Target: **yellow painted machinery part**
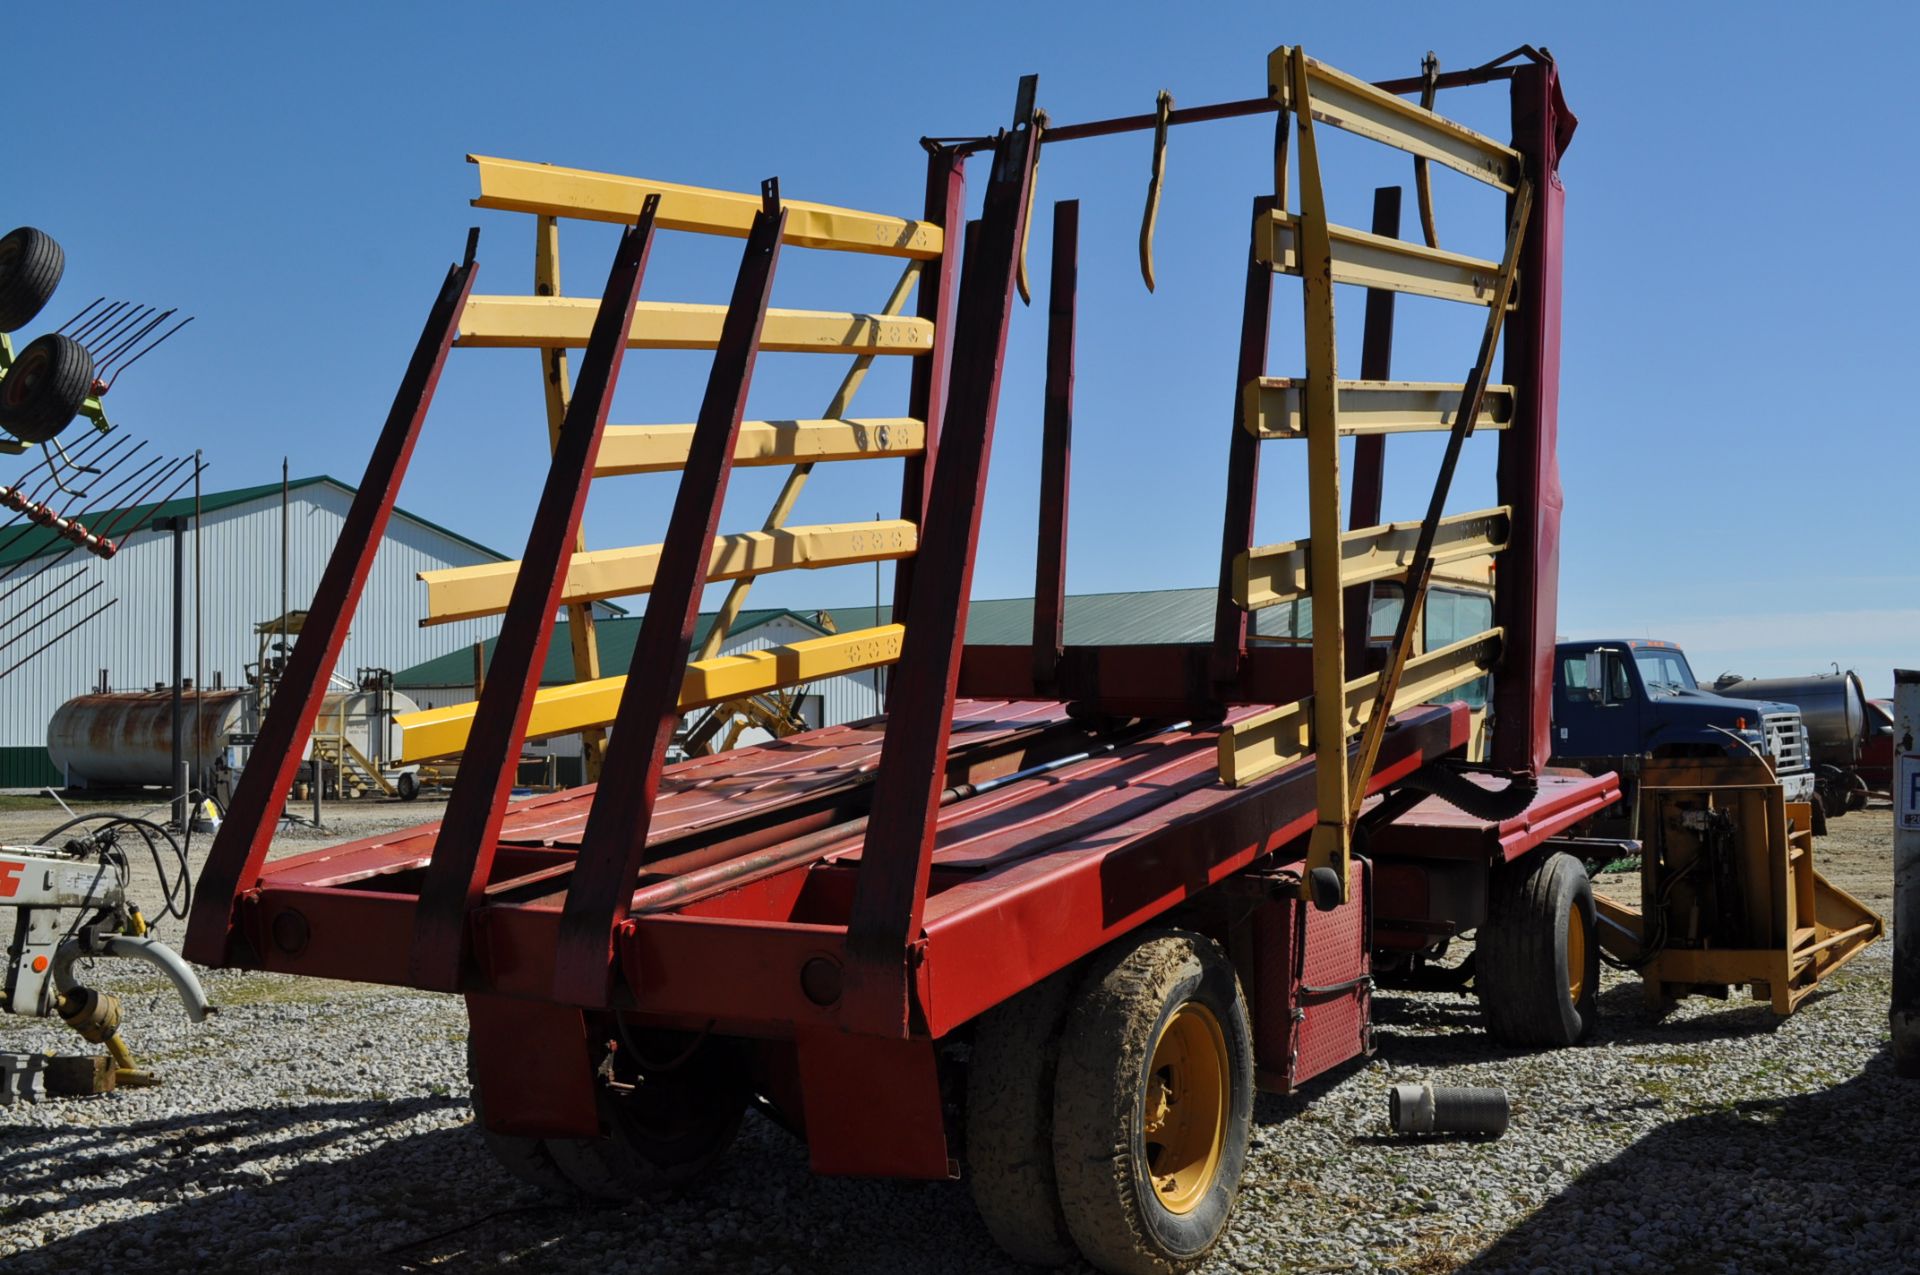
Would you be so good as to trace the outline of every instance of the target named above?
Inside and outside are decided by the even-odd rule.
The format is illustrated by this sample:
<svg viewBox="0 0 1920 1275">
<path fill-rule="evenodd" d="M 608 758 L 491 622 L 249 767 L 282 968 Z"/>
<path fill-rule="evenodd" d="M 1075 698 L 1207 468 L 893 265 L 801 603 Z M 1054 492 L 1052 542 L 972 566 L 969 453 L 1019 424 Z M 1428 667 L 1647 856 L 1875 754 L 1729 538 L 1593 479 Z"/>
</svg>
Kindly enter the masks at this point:
<svg viewBox="0 0 1920 1275">
<path fill-rule="evenodd" d="M 476 207 L 631 224 L 649 193 L 661 196 L 655 224 L 660 228 L 744 238 L 763 201 L 761 196 L 515 160 L 468 155 L 479 171 L 481 194 L 472 202 Z M 782 200 L 787 217 L 781 241 L 798 246 L 923 259 L 942 256 L 945 234 L 934 223 L 797 200 Z"/>
<path fill-rule="evenodd" d="M 1307 596 L 1311 582 L 1312 543 L 1310 539 L 1256 548 L 1235 558 L 1234 599 L 1241 607 L 1254 611 Z M 1418 519 L 1343 532 L 1340 538 L 1340 582 L 1343 587 L 1406 576 L 1422 525 Z M 1432 549 L 1432 560 L 1435 564 L 1484 557 L 1504 549 L 1510 534 L 1510 510 L 1503 507 L 1454 515 L 1441 519 Z"/>
<path fill-rule="evenodd" d="M 1523 173 L 1520 153 L 1484 135 L 1346 73 L 1300 54 L 1296 47 L 1281 46 L 1270 53 L 1268 74 L 1272 99 L 1282 107 L 1297 112 L 1303 99 L 1308 103 L 1311 118 L 1441 164 L 1506 191 L 1513 191 Z M 1304 60 L 1306 89 L 1302 90 L 1295 65 Z"/>
<path fill-rule="evenodd" d="M 917 527 L 912 522 L 898 519 L 845 524 L 825 524 L 717 536 L 710 560 L 709 580 L 721 581 L 779 571 L 893 560 L 911 556 L 917 547 Z M 521 564 L 509 561 L 418 573 L 427 586 L 427 613 L 423 626 L 504 613 Z M 641 593 L 651 589 L 664 545 L 656 544 L 574 553 L 568 566 L 562 601 L 573 604 Z"/>
<path fill-rule="evenodd" d="M 909 418 L 888 419 L 747 421 L 741 423 L 734 459 L 735 466 L 758 466 L 890 458 L 920 454 L 925 449 L 925 423 Z M 695 426 L 691 424 L 608 425 L 593 471 L 596 478 L 678 470 L 684 466 Z"/>
<path fill-rule="evenodd" d="M 1338 225 L 1330 225 L 1333 282 L 1481 305 L 1492 305 L 1500 272 L 1499 263 Z M 1266 232 L 1255 245 L 1259 258 L 1283 273 L 1300 275 L 1301 218 L 1275 211 L 1263 222 Z"/>
<path fill-rule="evenodd" d="M 932 321 L 913 316 L 775 309 L 768 309 L 759 349 L 769 352 L 920 355 L 932 350 L 934 330 Z M 591 298 L 478 295 L 470 297 L 461 317 L 457 345 L 486 348 L 584 348 L 600 303 Z M 726 309 L 724 305 L 638 301 L 629 335 L 630 348 L 689 350 L 715 350 Z"/>
<path fill-rule="evenodd" d="M 1343 436 L 1449 431 L 1465 387 L 1458 383 L 1340 380 L 1338 386 L 1339 435 Z M 1248 386 L 1243 397 L 1243 426 L 1262 439 L 1304 439 L 1306 435 L 1302 381 L 1292 378 L 1264 378 Z M 1476 424 L 1477 429 L 1505 429 L 1512 416 L 1513 395 L 1510 386 L 1488 386 Z"/>
<path fill-rule="evenodd" d="M 1240 721 L 1220 732 L 1218 749 L 1220 779 L 1234 786 L 1244 786 L 1308 757 L 1323 747 L 1316 742 L 1311 696 Z M 1503 631 L 1497 627 L 1409 660 L 1390 712 L 1421 703 L 1477 679 L 1498 660 Z M 1336 754 L 1345 755 L 1345 738 L 1358 731 L 1369 720 L 1378 678 L 1377 672 L 1346 682 L 1340 741 L 1330 746 Z"/>
<path fill-rule="evenodd" d="M 1602 949 L 1637 967 L 1648 1001 L 1660 1006 L 1695 992 L 1723 995 L 1730 988 L 1743 985 L 1781 1017 L 1793 1012 L 1819 984 L 1883 934 L 1884 922 L 1859 900 L 1825 879 L 1816 869 L 1810 805 L 1787 802 L 1767 762 L 1757 758 L 1653 760 L 1641 772 L 1643 856 L 1640 897 L 1665 900 L 1655 916 L 1596 892 Z M 1710 895 L 1716 875 L 1702 855 L 1730 852 L 1740 897 L 1724 904 Z M 1731 826 L 1725 846 L 1709 850 L 1700 829 L 1713 823 Z"/>
<path fill-rule="evenodd" d="M 767 649 L 694 661 L 688 667 L 680 698 L 681 712 L 898 661 L 905 626 L 891 624 L 834 634 Z M 543 688 L 536 693 L 527 730 L 529 740 L 561 735 L 614 722 L 625 681 L 624 675 L 558 687 Z M 463 750 L 476 708 L 474 702 L 396 715 L 394 722 L 401 730 L 400 762 L 406 763 L 455 755 Z"/>
</svg>

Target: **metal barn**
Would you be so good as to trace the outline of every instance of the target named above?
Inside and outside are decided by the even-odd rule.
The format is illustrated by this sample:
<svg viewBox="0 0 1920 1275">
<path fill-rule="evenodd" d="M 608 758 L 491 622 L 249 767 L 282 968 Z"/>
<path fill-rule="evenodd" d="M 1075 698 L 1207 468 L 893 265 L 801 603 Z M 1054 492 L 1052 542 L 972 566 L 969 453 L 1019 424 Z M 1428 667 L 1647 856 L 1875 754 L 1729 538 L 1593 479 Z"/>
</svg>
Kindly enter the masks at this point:
<svg viewBox="0 0 1920 1275">
<path fill-rule="evenodd" d="M 89 556 L 37 527 L 0 532 L 0 572 L 12 567 L 0 599 L 0 642 L 26 635 L 0 653 L 0 671 L 8 668 L 73 622 L 111 599 L 111 607 L 0 678 L 0 788 L 38 786 L 63 781 L 46 753 L 46 726 L 57 706 L 106 682 L 111 689 L 143 689 L 171 683 L 175 546 L 172 533 L 142 528 L 110 560 Z M 192 679 L 197 659 L 204 685 L 238 686 L 259 654 L 255 625 L 282 612 L 282 484 L 278 483 L 201 494 L 197 556 L 194 530 L 183 532 L 184 674 Z M 495 617 L 422 629 L 419 571 L 502 560 L 501 554 L 444 528 L 397 509 L 373 563 L 367 591 L 337 668 L 346 677 L 362 666 L 401 669 L 489 636 L 499 627 Z M 330 554 L 355 489 L 323 474 L 287 484 L 287 598 L 294 609 L 306 606 Z M 189 496 L 160 505 L 155 517 L 193 516 L 194 500 Z M 205 569 L 195 627 L 195 556 Z M 84 601 L 52 614 L 88 589 Z"/>
</svg>

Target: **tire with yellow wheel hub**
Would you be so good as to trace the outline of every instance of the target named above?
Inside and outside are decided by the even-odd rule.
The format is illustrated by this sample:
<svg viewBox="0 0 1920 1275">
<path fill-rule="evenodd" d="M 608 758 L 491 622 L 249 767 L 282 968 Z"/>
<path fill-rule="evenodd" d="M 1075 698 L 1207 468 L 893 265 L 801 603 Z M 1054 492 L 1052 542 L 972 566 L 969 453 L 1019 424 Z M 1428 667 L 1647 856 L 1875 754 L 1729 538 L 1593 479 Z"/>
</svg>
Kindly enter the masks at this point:
<svg viewBox="0 0 1920 1275">
<path fill-rule="evenodd" d="M 1242 1176 L 1249 1140 L 1254 1090 L 1250 1022 L 1235 970 L 1217 943 L 1193 932 L 1163 931 L 1120 944 L 1096 960 L 1072 998 L 1062 1032 L 1054 1088 L 1053 1151 L 1061 1210 L 1076 1245 L 1095 1267 L 1124 1275 L 1162 1275 L 1196 1266 L 1225 1231 Z"/>
<path fill-rule="evenodd" d="M 1596 910 L 1589 880 L 1581 861 L 1566 853 L 1538 854 L 1494 871 L 1486 921 L 1478 935 L 1474 982 L 1491 1034 L 1505 1043 L 1556 1048 L 1576 1043 L 1590 1033 L 1598 1021 L 1599 959 Z"/>
</svg>

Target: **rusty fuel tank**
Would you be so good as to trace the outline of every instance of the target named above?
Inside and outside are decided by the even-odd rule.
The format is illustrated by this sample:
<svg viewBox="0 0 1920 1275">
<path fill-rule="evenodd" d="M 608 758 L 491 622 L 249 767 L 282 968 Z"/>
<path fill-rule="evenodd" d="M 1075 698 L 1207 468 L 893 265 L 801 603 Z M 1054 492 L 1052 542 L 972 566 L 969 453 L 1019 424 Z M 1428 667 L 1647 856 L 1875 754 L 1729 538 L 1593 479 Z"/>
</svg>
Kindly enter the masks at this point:
<svg viewBox="0 0 1920 1275">
<path fill-rule="evenodd" d="M 172 690 L 94 693 L 71 699 L 54 712 L 47 729 L 47 747 L 53 764 L 64 771 L 73 787 L 99 787 L 168 784 L 171 761 Z M 195 775 L 205 774 L 228 745 L 228 736 L 253 731 L 252 692 L 244 688 L 183 692 L 184 748 Z"/>
</svg>

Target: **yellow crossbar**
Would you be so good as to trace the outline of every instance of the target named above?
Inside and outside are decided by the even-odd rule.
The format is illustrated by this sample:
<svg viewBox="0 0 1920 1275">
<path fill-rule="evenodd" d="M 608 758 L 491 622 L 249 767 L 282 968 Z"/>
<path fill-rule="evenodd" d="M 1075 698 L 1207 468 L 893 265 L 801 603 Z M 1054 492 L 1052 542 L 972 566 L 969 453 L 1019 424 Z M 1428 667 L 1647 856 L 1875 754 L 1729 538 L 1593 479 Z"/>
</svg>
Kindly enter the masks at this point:
<svg viewBox="0 0 1920 1275">
<path fill-rule="evenodd" d="M 917 547 L 917 526 L 908 520 L 883 521 L 793 527 L 717 536 L 710 561 L 709 580 L 720 581 L 791 569 L 812 569 L 909 557 Z M 504 613 L 520 566 L 517 560 L 418 573 L 427 586 L 427 615 L 423 626 Z M 648 591 L 653 584 L 663 546 L 658 544 L 575 553 L 571 558 L 563 594 L 564 603 L 577 604 Z"/>
<path fill-rule="evenodd" d="M 467 158 L 478 167 L 481 193 L 473 202 L 476 207 L 631 224 L 649 193 L 662 196 L 655 223 L 659 228 L 744 238 L 762 203 L 761 196 L 471 154 Z M 937 258 L 943 253 L 944 231 L 933 223 L 796 200 L 782 200 L 787 219 L 782 242 L 800 246 L 921 259 Z"/>
<path fill-rule="evenodd" d="M 1312 696 L 1236 723 L 1221 732 L 1217 746 L 1220 779 L 1233 786 L 1242 787 L 1309 756 L 1322 746 L 1345 753 L 1345 739 L 1334 745 L 1319 745 L 1312 737 Z M 1496 627 L 1407 662 L 1403 679 L 1390 712 L 1418 704 L 1477 679 L 1497 661 L 1504 631 Z M 1360 730 L 1370 717 L 1379 674 L 1375 673 L 1344 683 L 1344 724 L 1347 737 Z"/>
<path fill-rule="evenodd" d="M 688 666 L 678 705 L 682 713 L 717 703 L 895 662 L 899 657 L 905 626 L 892 624 L 820 637 L 762 650 L 695 661 Z M 537 691 L 526 736 L 533 739 L 564 735 L 614 722 L 627 677 L 615 676 Z M 403 764 L 459 754 L 464 748 L 477 705 L 468 703 L 396 715 L 394 721 L 401 731 L 400 759 Z"/>
<path fill-rule="evenodd" d="M 925 423 L 911 418 L 745 421 L 740 428 L 734 460 L 736 466 L 761 466 L 896 457 L 918 454 L 925 450 Z M 596 462 L 595 477 L 674 471 L 684 466 L 695 427 L 691 424 L 662 424 L 607 427 Z"/>
<path fill-rule="evenodd" d="M 1241 607 L 1254 611 L 1305 597 L 1310 587 L 1311 539 L 1292 542 L 1258 547 L 1237 556 L 1234 568 L 1234 598 Z M 1422 523 L 1417 520 L 1375 526 L 1347 532 L 1341 536 L 1339 570 L 1343 587 L 1403 576 L 1410 566 Z M 1431 558 L 1436 565 L 1496 553 L 1506 547 L 1510 534 L 1510 509 L 1499 508 L 1450 516 L 1439 522 Z"/>
<path fill-rule="evenodd" d="M 780 309 L 768 309 L 759 349 L 776 352 L 916 355 L 928 353 L 933 345 L 934 323 L 917 317 Z M 458 345 L 487 348 L 584 348 L 601 302 L 583 297 L 530 297 L 487 295 L 470 297 L 461 317 Z M 726 305 L 638 302 L 629 336 L 629 348 L 688 350 L 711 350 L 716 348 Z"/>
<path fill-rule="evenodd" d="M 1509 192 L 1515 188 L 1523 167 L 1518 152 L 1486 136 L 1316 60 L 1306 58 L 1308 96 L 1312 118 L 1436 162 Z M 1296 94 L 1289 70 L 1292 48 L 1282 45 L 1269 55 L 1269 81 L 1273 100 L 1286 109 L 1295 109 Z"/>
<path fill-rule="evenodd" d="M 1334 282 L 1395 291 L 1472 304 L 1491 305 L 1495 299 L 1501 268 L 1499 263 L 1329 223 Z M 1276 211 L 1264 218 L 1265 233 L 1259 236 L 1255 247 L 1261 259 L 1285 274 L 1301 274 L 1298 255 L 1299 220 L 1294 215 Z"/>
<path fill-rule="evenodd" d="M 1444 432 L 1450 430 L 1464 388 L 1459 383 L 1342 380 L 1337 383 L 1338 433 L 1341 437 L 1416 432 Z M 1302 381 L 1291 378 L 1263 378 L 1249 384 L 1243 396 L 1243 426 L 1262 439 L 1304 439 L 1306 435 L 1302 399 Z M 1505 430 L 1512 417 L 1513 393 L 1509 386 L 1488 386 L 1475 428 Z"/>
</svg>

